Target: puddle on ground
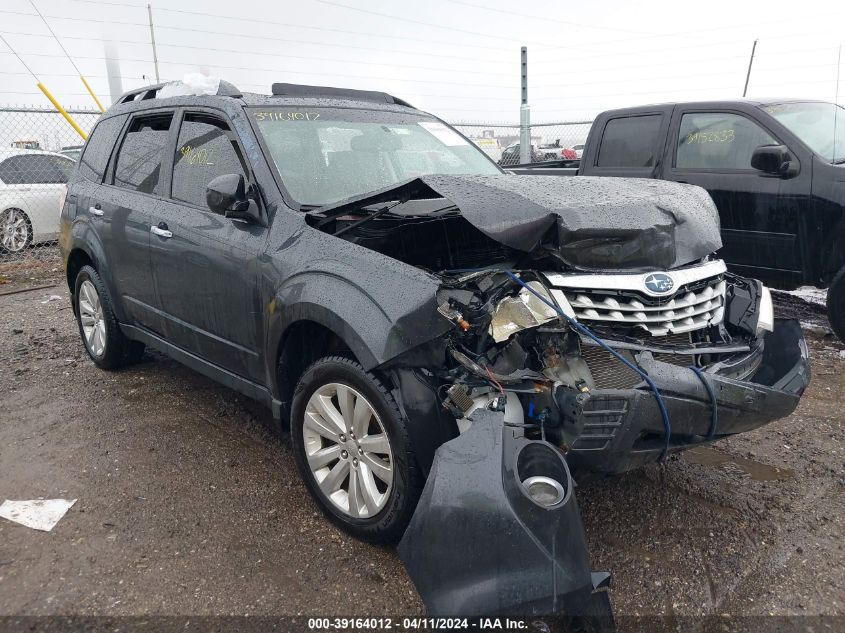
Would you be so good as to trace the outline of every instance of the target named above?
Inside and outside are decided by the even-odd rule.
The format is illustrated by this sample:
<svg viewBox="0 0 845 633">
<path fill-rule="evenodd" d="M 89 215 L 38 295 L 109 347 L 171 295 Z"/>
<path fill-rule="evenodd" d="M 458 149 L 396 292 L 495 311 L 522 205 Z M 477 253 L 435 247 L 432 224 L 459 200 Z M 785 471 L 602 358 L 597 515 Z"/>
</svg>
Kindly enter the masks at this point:
<svg viewBox="0 0 845 633">
<path fill-rule="evenodd" d="M 764 464 L 750 459 L 732 456 L 710 447 L 698 447 L 685 451 L 683 455 L 685 460 L 699 465 L 720 467 L 726 464 L 730 464 L 749 474 L 752 480 L 761 481 L 782 480 L 794 477 L 794 469 L 780 468 Z"/>
</svg>

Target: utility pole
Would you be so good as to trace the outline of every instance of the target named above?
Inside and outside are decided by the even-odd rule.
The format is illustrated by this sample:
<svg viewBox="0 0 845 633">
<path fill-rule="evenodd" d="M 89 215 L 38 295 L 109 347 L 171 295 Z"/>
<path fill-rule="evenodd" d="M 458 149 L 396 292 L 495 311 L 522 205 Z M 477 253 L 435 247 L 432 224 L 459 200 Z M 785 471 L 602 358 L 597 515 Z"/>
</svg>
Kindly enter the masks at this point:
<svg viewBox="0 0 845 633">
<path fill-rule="evenodd" d="M 838 105 L 841 55 L 842 45 L 840 44 L 838 48 L 837 65 L 836 87 L 835 91 L 834 110 L 833 144 L 832 155 L 832 162 L 836 162 L 837 159 L 836 154 L 837 130 L 838 120 L 838 113 L 839 109 Z"/>
<path fill-rule="evenodd" d="M 751 56 L 749 62 L 745 84 L 743 91 L 742 97 L 745 99 L 750 78 L 751 71 L 757 44 L 758 40 L 755 38 L 752 48 Z"/>
<path fill-rule="evenodd" d="M 154 33 L 153 19 L 152 16 L 151 5 L 147 3 L 149 25 L 151 40 L 153 59 L 156 79 L 156 83 L 160 82 L 159 70 L 157 56 L 157 52 Z"/>
<path fill-rule="evenodd" d="M 530 107 L 528 103 L 527 62 L 527 47 L 523 46 L 521 49 L 521 95 L 520 118 L 520 155 L 519 160 L 520 164 L 526 164 L 531 162 L 531 139 L 530 116 Z"/>
</svg>

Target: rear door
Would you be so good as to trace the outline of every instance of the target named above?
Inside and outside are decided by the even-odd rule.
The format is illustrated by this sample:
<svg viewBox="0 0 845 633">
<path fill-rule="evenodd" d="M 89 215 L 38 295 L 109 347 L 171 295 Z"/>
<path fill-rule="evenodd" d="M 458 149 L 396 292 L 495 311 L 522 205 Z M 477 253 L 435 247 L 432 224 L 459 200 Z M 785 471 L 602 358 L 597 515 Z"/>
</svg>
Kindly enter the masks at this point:
<svg viewBox="0 0 845 633">
<path fill-rule="evenodd" d="M 153 219 L 158 231 L 151 236 L 150 248 L 152 269 L 166 322 L 168 340 L 183 349 L 239 375 L 256 380 L 263 380 L 259 354 L 259 326 L 265 307 L 261 305 L 257 292 L 258 258 L 267 241 L 267 228 L 240 220 L 232 220 L 210 210 L 206 203 L 206 186 L 215 177 L 227 174 L 243 174 L 248 187 L 252 176 L 237 138 L 225 116 L 214 110 L 186 110 L 182 114 L 175 147 L 168 150 L 172 155 L 172 182 L 169 201 L 156 208 Z"/>
<path fill-rule="evenodd" d="M 170 142 L 171 126 L 175 118 L 173 110 L 156 110 L 137 114 L 130 118 L 117 151 L 112 158 L 106 179 L 89 198 L 89 212 L 102 240 L 113 285 L 119 297 L 129 323 L 141 326 L 160 335 L 164 333 L 164 322 L 159 301 L 156 295 L 150 265 L 149 245 L 153 210 L 162 204 L 169 181 L 170 155 L 166 150 Z"/>
<path fill-rule="evenodd" d="M 735 271 L 776 284 L 792 284 L 801 280 L 803 264 L 801 210 L 807 208 L 812 182 L 811 164 L 802 164 L 796 177 L 786 178 L 766 174 L 750 167 L 753 150 L 762 145 L 782 144 L 781 140 L 761 122 L 740 111 L 729 109 L 695 109 L 678 106 L 674 113 L 666 154 L 667 168 L 663 170 L 665 179 L 698 185 L 706 189 L 714 200 L 720 214 L 723 246 L 719 254 Z M 798 154 L 789 147 L 793 160 L 798 161 Z"/>
</svg>

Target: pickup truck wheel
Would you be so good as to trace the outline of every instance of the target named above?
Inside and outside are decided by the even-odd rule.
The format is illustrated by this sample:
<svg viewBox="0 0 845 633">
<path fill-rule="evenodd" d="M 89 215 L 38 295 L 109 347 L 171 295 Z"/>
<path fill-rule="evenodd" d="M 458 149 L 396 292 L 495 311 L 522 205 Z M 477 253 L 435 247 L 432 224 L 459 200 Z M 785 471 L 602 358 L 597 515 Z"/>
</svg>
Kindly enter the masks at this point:
<svg viewBox="0 0 845 633">
<path fill-rule="evenodd" d="M 845 267 L 843 267 L 834 277 L 828 290 L 827 299 L 827 308 L 828 318 L 831 328 L 841 341 L 845 341 Z"/>
<path fill-rule="evenodd" d="M 319 359 L 305 371 L 297 384 L 292 402 L 291 437 L 295 459 L 310 493 L 327 516 L 340 527 L 361 540 L 394 543 L 400 539 L 415 509 L 422 487 L 421 477 L 416 466 L 405 419 L 387 389 L 377 377 L 364 371 L 358 363 L 340 355 Z"/>
<path fill-rule="evenodd" d="M 76 277 L 73 298 L 81 339 L 89 356 L 97 366 L 103 369 L 115 369 L 139 360 L 144 350 L 143 344 L 126 338 L 121 331 L 113 311 L 110 296 L 97 271 L 92 266 L 83 266 Z"/>
</svg>

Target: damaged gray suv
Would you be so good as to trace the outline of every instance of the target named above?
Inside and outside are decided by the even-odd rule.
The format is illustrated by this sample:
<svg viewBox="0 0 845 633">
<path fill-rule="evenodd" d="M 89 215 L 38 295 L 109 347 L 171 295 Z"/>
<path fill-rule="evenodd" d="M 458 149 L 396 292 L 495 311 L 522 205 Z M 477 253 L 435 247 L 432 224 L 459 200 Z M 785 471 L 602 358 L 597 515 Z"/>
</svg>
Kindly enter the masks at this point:
<svg viewBox="0 0 845 633">
<path fill-rule="evenodd" d="M 518 176 L 505 173 L 468 140 L 442 121 L 384 93 L 274 83 L 271 96 L 245 94 L 222 80 L 214 94 L 196 94 L 180 81 L 128 92 L 103 115 L 85 146 L 62 209 L 60 243 L 81 338 L 93 362 L 107 370 L 137 360 L 148 345 L 273 409 L 274 419 L 289 427 L 295 458 L 312 496 L 331 519 L 361 539 L 402 542 L 400 552 L 432 613 L 559 610 L 562 595 L 589 595 L 603 580 L 590 572 L 570 471 L 579 477 L 620 473 L 688 447 L 758 427 L 793 412 L 809 380 L 807 349 L 797 323 L 775 320 L 769 290 L 757 281 L 732 275 L 712 253 L 721 246 L 716 208 L 704 189 L 652 180 Z M 519 575 L 502 577 L 502 559 L 489 563 L 490 551 L 520 567 Z M 553 559 L 553 590 L 546 564 Z"/>
</svg>

